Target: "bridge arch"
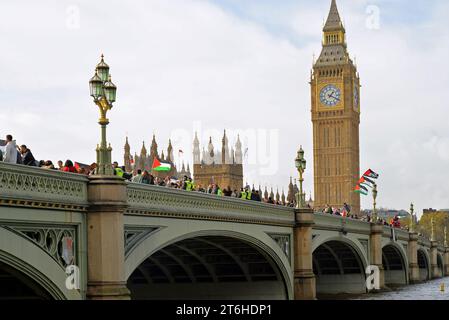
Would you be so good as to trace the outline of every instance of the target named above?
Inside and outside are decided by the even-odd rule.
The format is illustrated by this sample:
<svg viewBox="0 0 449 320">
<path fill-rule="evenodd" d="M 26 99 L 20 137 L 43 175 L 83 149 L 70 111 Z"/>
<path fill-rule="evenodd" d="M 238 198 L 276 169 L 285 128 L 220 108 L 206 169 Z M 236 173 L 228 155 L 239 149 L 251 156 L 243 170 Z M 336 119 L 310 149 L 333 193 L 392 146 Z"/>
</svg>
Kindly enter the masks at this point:
<svg viewBox="0 0 449 320">
<path fill-rule="evenodd" d="M 338 294 L 355 294 L 366 293 L 366 278 L 365 271 L 368 264 L 362 251 L 357 244 L 349 239 L 341 237 L 327 238 L 326 241 L 314 245 L 313 256 L 313 267 L 316 278 L 316 283 L 317 295 Z"/>
<path fill-rule="evenodd" d="M 382 261 L 384 270 L 385 284 L 388 285 L 404 285 L 408 284 L 408 278 L 409 270 L 408 265 L 407 256 L 403 248 L 398 243 L 391 242 L 383 246 L 382 251 Z"/>
<path fill-rule="evenodd" d="M 417 252 L 418 258 L 419 273 L 420 277 L 420 281 L 426 281 L 431 279 L 431 270 L 430 257 L 428 253 L 425 249 L 421 248 L 419 248 Z"/>
<path fill-rule="evenodd" d="M 178 228 L 174 234 L 173 228 L 162 228 L 145 239 L 127 255 L 125 262 L 125 274 L 132 297 L 138 299 L 222 299 L 230 298 L 237 299 L 293 299 L 291 262 L 276 242 L 266 233 L 261 231 L 244 233 L 229 229 L 213 230 L 199 230 L 193 231 L 188 227 L 183 235 Z"/>
<path fill-rule="evenodd" d="M 0 273 L 4 276 L 0 278 L 0 295 L 6 298 L 22 298 L 24 297 L 32 299 L 64 299 L 77 300 L 82 299 L 81 294 L 75 290 L 69 290 L 65 287 L 66 279 L 65 270 L 45 252 L 32 242 L 17 234 L 0 226 Z M 18 292 L 12 293 L 7 291 L 9 287 L 21 288 Z M 8 296 L 14 294 L 18 295 L 14 297 Z"/>
</svg>

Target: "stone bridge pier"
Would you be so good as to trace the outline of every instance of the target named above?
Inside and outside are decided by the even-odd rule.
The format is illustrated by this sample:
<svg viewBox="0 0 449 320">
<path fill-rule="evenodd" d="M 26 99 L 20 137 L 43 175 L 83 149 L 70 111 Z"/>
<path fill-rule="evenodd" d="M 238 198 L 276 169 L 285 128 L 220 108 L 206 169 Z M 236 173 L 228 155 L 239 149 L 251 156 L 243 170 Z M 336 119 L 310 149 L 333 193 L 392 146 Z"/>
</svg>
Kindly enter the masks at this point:
<svg viewBox="0 0 449 320">
<path fill-rule="evenodd" d="M 301 209 L 295 211 L 294 242 L 294 296 L 296 300 L 312 300 L 316 299 L 316 285 L 315 276 L 313 272 L 312 251 L 312 228 L 314 224 L 314 214 L 312 209 Z"/>
<path fill-rule="evenodd" d="M 130 293 L 126 286 L 124 258 L 124 212 L 127 206 L 126 187 L 124 180 L 113 176 L 97 176 L 89 178 L 88 191 L 89 209 L 87 215 L 87 245 L 88 267 L 87 299 L 130 299 Z"/>
</svg>

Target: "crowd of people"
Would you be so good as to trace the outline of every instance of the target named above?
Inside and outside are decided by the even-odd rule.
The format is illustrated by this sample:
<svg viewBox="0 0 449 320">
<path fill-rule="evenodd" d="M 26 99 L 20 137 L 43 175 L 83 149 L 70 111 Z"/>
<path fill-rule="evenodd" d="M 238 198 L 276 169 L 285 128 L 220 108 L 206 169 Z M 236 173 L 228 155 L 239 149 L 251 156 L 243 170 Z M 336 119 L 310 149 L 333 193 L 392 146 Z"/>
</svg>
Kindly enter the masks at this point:
<svg viewBox="0 0 449 320">
<path fill-rule="evenodd" d="M 4 141 L 4 151 L 0 150 L 0 160 L 6 163 L 23 165 L 52 170 L 58 170 L 66 172 L 89 175 L 94 173 L 97 165 L 94 163 L 89 166 L 75 164 L 70 160 L 63 161 L 59 160 L 56 165 L 50 160 L 36 160 L 31 150 L 25 145 L 17 145 L 11 134 L 7 135 Z"/>
<path fill-rule="evenodd" d="M 327 205 L 326 206 L 323 210 L 322 212 L 325 214 L 328 214 L 336 216 L 340 216 L 349 218 L 354 219 L 358 219 L 358 216 L 353 214 L 351 214 L 351 207 L 346 203 L 344 203 L 342 207 L 343 208 L 337 208 Z"/>
<path fill-rule="evenodd" d="M 295 203 L 289 203 L 278 201 L 269 197 L 266 199 L 261 195 L 260 191 L 248 186 L 239 190 L 233 189 L 229 186 L 223 188 L 216 183 L 212 183 L 206 186 L 195 183 L 192 178 L 185 176 L 181 179 L 174 177 L 170 177 L 168 176 L 164 179 L 154 176 L 146 170 L 138 170 L 133 173 L 129 173 L 125 172 L 124 167 L 119 167 L 117 161 L 113 165 L 115 174 L 128 180 L 131 182 L 158 186 L 184 190 L 190 192 L 197 192 L 215 195 L 217 196 L 234 198 L 283 206 L 288 206 L 293 207 Z"/>
<path fill-rule="evenodd" d="M 228 186 L 223 189 L 218 184 L 212 183 L 206 186 L 198 185 L 189 177 L 185 176 L 181 179 L 174 177 L 167 177 L 163 179 L 154 176 L 147 170 L 139 170 L 132 172 L 126 172 L 125 167 L 115 162 L 112 164 L 114 174 L 131 182 L 184 190 L 190 192 L 197 192 L 258 202 L 281 206 L 292 207 L 296 205 L 293 201 L 286 202 L 277 200 L 270 197 L 264 197 L 259 190 L 247 186 L 238 190 Z M 25 145 L 18 146 L 11 135 L 7 135 L 4 144 L 4 152 L 0 151 L 0 160 L 8 163 L 39 167 L 50 170 L 58 170 L 71 173 L 87 175 L 94 175 L 98 164 L 84 165 L 74 163 L 70 160 L 63 161 L 59 160 L 55 166 L 51 160 L 45 160 L 37 161 L 34 157 L 30 149 Z M 369 222 L 373 219 L 368 215 L 361 217 L 351 213 L 351 207 L 345 202 L 341 208 L 337 208 L 327 205 L 321 213 Z M 389 221 L 385 219 L 378 219 L 377 223 L 396 228 L 401 228 L 400 218 L 396 216 Z"/>
<path fill-rule="evenodd" d="M 377 223 L 380 224 L 387 226 L 393 227 L 394 228 L 407 230 L 407 228 L 403 227 L 401 224 L 399 216 L 396 215 L 396 216 L 392 218 L 388 221 L 387 219 L 383 218 L 379 218 L 377 219 Z M 364 221 L 369 222 L 373 222 L 371 216 L 368 215 L 364 217 Z"/>
<path fill-rule="evenodd" d="M 365 222 L 374 222 L 370 215 L 364 215 L 362 218 L 354 214 L 351 214 L 351 210 L 350 206 L 345 202 L 342 208 L 337 208 L 327 205 L 322 211 L 323 214 L 327 214 L 344 217 Z M 382 225 L 389 226 L 394 228 L 407 230 L 403 227 L 401 225 L 400 219 L 398 215 L 395 216 L 388 221 L 386 220 L 388 219 L 380 218 L 377 219 L 377 223 Z"/>
<path fill-rule="evenodd" d="M 133 183 L 138 183 L 185 190 L 191 192 L 197 192 L 215 195 L 225 197 L 229 197 L 265 203 L 282 206 L 294 207 L 296 205 L 292 202 L 286 202 L 278 201 L 272 197 L 264 198 L 260 191 L 248 186 L 239 190 L 229 187 L 223 188 L 217 184 L 212 183 L 207 186 L 197 185 L 190 177 L 185 176 L 181 179 L 174 177 L 167 177 L 163 179 L 152 175 L 148 170 L 139 170 L 132 172 L 126 172 L 125 167 L 120 165 L 115 161 L 112 165 L 114 174 L 123 178 Z M 7 135 L 5 142 L 5 152 L 0 152 L 0 160 L 9 163 L 26 165 L 51 170 L 56 170 L 89 176 L 95 174 L 97 164 L 93 163 L 90 165 L 84 165 L 76 163 L 70 160 L 63 161 L 59 160 L 56 165 L 50 160 L 36 160 L 31 151 L 26 145 L 17 146 L 11 135 Z"/>
</svg>

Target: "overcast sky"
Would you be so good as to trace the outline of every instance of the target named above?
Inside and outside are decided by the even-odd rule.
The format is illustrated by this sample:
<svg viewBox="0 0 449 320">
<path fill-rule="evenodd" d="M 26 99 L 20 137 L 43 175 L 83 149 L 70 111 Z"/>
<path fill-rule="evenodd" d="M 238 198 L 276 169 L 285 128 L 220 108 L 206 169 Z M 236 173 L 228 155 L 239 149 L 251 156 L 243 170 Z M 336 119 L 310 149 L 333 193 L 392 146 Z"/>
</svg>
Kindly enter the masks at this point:
<svg viewBox="0 0 449 320">
<path fill-rule="evenodd" d="M 287 186 L 289 175 L 295 175 L 293 159 L 299 146 L 303 145 L 309 165 L 306 176 L 306 191 L 313 188 L 312 132 L 309 79 L 313 56 L 320 53 L 322 24 L 329 10 L 330 0 L 172 0 L 88 1 L 36 1 L 0 1 L 0 136 L 12 133 L 19 143 L 28 145 L 38 159 L 68 159 L 89 163 L 95 160 L 94 148 L 99 140 L 98 112 L 89 95 L 88 84 L 100 55 L 104 53 L 118 91 L 116 106 L 109 114 L 108 137 L 114 149 L 113 158 L 122 162 L 125 136 L 129 136 L 133 154 L 140 151 L 143 139 L 149 145 L 154 131 L 161 147 L 166 148 L 169 136 L 173 138 L 176 150 L 184 150 L 184 161 L 191 161 L 193 132 L 199 129 L 201 142 L 205 143 L 210 134 L 215 135 L 215 146 L 219 148 L 223 129 L 229 129 L 231 143 L 235 142 L 237 131 L 244 137 L 250 163 L 244 168 L 247 182 L 282 188 Z M 371 168 L 380 174 L 378 204 L 384 207 L 408 209 L 412 200 L 420 211 L 425 207 L 447 208 L 449 148 L 448 106 L 449 60 L 449 2 L 444 0 L 370 0 L 338 0 L 338 7 L 345 22 L 350 55 L 356 57 L 362 83 L 361 102 L 362 114 L 360 132 L 361 154 L 361 170 Z M 371 198 L 363 198 L 363 207 L 371 207 Z"/>
</svg>

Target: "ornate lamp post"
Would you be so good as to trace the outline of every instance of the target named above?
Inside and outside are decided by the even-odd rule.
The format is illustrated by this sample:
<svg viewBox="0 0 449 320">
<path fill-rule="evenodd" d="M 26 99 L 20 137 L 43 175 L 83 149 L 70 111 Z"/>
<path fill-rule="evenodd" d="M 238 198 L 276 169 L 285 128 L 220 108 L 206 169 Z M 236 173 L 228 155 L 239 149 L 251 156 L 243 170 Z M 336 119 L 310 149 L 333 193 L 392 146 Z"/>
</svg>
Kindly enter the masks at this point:
<svg viewBox="0 0 449 320">
<path fill-rule="evenodd" d="M 107 145 L 106 132 L 106 127 L 109 123 L 109 119 L 107 119 L 107 111 L 111 110 L 113 106 L 112 104 L 116 101 L 116 95 L 117 87 L 112 83 L 110 74 L 109 73 L 109 66 L 104 61 L 104 57 L 102 54 L 100 63 L 96 67 L 95 75 L 89 80 L 90 90 L 90 94 L 93 98 L 95 104 L 99 107 L 100 115 L 99 123 L 101 127 L 101 141 L 99 146 L 98 144 L 96 149 L 97 159 L 97 168 L 95 174 L 98 175 L 113 175 L 111 156 L 112 147 Z"/>
<path fill-rule="evenodd" d="M 448 244 L 447 233 L 447 226 L 445 226 L 444 229 L 444 247 L 447 248 L 448 248 Z"/>
<path fill-rule="evenodd" d="M 303 175 L 306 168 L 306 161 L 304 157 L 304 151 L 301 146 L 300 150 L 297 152 L 297 156 L 295 160 L 295 165 L 299 173 L 299 192 L 296 196 L 297 200 L 297 209 L 301 209 L 305 207 L 305 202 L 303 190 L 303 180 L 304 182 Z"/>
<path fill-rule="evenodd" d="M 410 212 L 411 218 L 409 230 L 410 233 L 415 233 L 415 225 L 414 210 L 414 206 L 412 202 L 410 209 Z"/>
<path fill-rule="evenodd" d="M 377 223 L 378 221 L 377 210 L 376 205 L 376 201 L 378 192 L 377 188 L 377 184 L 374 184 L 372 192 L 373 196 L 373 208 L 372 221 L 373 223 Z"/>
<path fill-rule="evenodd" d="M 435 232 L 435 220 L 433 217 L 431 220 L 431 239 L 429 240 L 433 241 L 436 241 Z"/>
</svg>

